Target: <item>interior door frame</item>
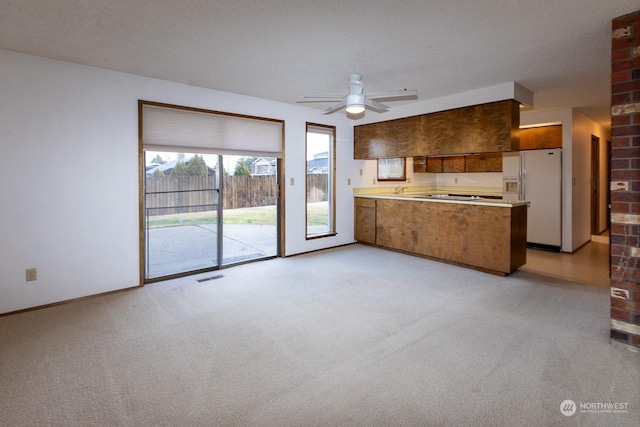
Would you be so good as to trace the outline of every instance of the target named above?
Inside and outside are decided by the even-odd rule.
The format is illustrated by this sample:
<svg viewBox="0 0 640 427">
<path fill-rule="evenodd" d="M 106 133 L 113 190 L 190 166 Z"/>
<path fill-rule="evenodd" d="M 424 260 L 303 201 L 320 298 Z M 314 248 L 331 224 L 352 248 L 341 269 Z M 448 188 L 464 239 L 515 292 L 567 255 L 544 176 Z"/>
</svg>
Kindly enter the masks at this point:
<svg viewBox="0 0 640 427">
<path fill-rule="evenodd" d="M 600 138 L 594 135 L 591 135 L 591 162 L 590 166 L 591 170 L 590 206 L 591 214 L 590 213 L 591 223 L 590 227 L 592 235 L 597 235 L 601 233 L 599 225 L 600 221 L 600 156 Z"/>
</svg>

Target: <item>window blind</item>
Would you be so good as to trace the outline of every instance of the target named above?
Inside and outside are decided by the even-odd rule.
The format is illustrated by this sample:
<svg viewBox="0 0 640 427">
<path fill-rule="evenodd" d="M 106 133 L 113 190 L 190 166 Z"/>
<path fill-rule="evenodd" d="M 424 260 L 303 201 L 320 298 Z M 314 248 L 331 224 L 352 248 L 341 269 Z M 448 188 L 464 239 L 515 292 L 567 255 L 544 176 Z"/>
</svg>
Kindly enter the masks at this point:
<svg viewBox="0 0 640 427">
<path fill-rule="evenodd" d="M 274 120 L 237 116 L 211 112 L 193 110 L 179 107 L 162 106 L 146 103 L 142 103 L 142 142 L 144 151 L 153 151 L 194 152 L 216 154 L 231 154 L 253 156 L 259 156 L 282 157 L 283 122 Z"/>
<path fill-rule="evenodd" d="M 329 135 L 329 136 L 333 137 L 334 135 L 335 128 L 331 126 L 326 126 L 310 124 L 307 124 L 306 128 L 307 132 L 321 134 Z"/>
</svg>

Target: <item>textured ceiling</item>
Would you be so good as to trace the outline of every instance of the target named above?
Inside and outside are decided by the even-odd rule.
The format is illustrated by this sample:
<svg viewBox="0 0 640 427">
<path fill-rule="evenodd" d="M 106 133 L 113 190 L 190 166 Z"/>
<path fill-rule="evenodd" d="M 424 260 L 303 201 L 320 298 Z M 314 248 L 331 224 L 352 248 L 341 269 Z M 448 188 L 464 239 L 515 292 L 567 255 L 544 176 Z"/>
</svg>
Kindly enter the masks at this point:
<svg viewBox="0 0 640 427">
<path fill-rule="evenodd" d="M 349 1 L 241 0 L 0 0 L 0 48 L 98 67 L 295 104 L 297 95 L 344 94 L 348 88 L 348 74 L 363 74 L 365 92 L 393 91 L 406 88 L 419 90 L 419 101 L 513 81 L 534 92 L 535 110 L 572 107 L 607 127 L 610 120 L 610 69 L 611 19 L 639 9 L 638 0 L 481 0 L 355 0 Z M 305 104 L 323 109 L 328 104 Z"/>
</svg>

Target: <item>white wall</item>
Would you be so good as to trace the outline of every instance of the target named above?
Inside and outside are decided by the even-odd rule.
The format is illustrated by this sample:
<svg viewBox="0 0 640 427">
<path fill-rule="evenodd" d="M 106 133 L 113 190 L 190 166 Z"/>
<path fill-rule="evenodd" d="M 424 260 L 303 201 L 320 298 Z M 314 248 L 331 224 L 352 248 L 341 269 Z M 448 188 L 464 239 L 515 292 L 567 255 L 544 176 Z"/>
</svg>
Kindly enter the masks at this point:
<svg viewBox="0 0 640 427">
<path fill-rule="evenodd" d="M 591 237 L 590 228 L 590 166 L 591 134 L 600 137 L 601 144 L 605 144 L 609 137 L 604 128 L 582 115 L 569 109 L 536 112 L 521 113 L 521 125 L 541 125 L 560 122 L 563 126 L 563 153 L 562 166 L 563 170 L 562 207 L 562 251 L 567 252 L 573 252 L 589 241 Z M 606 190 L 601 190 L 602 198 L 600 202 L 601 211 L 606 209 Z M 606 182 L 606 169 L 600 172 L 605 174 L 600 183 Z"/>
<path fill-rule="evenodd" d="M 0 228 L 0 313 L 8 312 L 139 285 L 138 148 L 138 118 L 137 103 L 140 99 L 285 120 L 285 165 L 286 255 L 294 254 L 353 242 L 353 210 L 352 189 L 346 182 L 358 168 L 354 160 L 351 122 L 342 114 L 323 116 L 319 110 L 220 92 L 201 88 L 0 50 L 0 134 L 3 158 L 0 174 L 1 215 Z M 304 146 L 306 121 L 337 126 L 337 237 L 306 241 L 305 236 L 305 163 Z M 25 268 L 38 267 L 38 281 L 25 283 Z M 293 177 L 296 185 L 288 185 Z"/>
<path fill-rule="evenodd" d="M 358 125 L 401 118 L 442 111 L 469 106 L 510 99 L 514 99 L 523 104 L 532 105 L 533 93 L 527 89 L 514 82 L 509 82 L 501 84 L 437 98 L 431 98 L 408 104 L 389 102 L 388 105 L 392 107 L 389 111 L 384 113 L 366 112 L 365 116 L 354 121 L 354 125 Z"/>
<path fill-rule="evenodd" d="M 463 189 L 474 188 L 501 193 L 503 181 L 501 172 L 485 172 L 479 173 L 468 172 L 464 173 L 441 173 L 437 174 L 437 184 L 438 188 L 446 189 L 451 193 L 455 192 L 457 188 Z"/>
</svg>

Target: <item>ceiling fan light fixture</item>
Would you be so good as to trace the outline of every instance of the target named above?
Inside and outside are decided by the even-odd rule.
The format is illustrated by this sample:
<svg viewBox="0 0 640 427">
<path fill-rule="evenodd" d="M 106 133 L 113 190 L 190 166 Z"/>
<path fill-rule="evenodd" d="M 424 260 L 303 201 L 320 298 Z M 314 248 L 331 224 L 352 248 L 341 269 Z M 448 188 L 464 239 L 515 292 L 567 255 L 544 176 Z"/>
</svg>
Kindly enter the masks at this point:
<svg viewBox="0 0 640 427">
<path fill-rule="evenodd" d="M 417 90 L 409 90 L 405 89 L 400 91 L 371 93 L 367 94 L 363 93 L 363 87 L 362 76 L 358 74 L 353 74 L 349 76 L 349 91 L 347 95 L 343 96 L 337 95 L 303 96 L 299 96 L 302 100 L 296 102 L 338 102 L 333 105 L 323 110 L 323 114 L 331 114 L 344 108 L 347 114 L 352 116 L 351 119 L 357 119 L 363 117 L 366 108 L 378 113 L 383 113 L 389 110 L 387 106 L 376 100 L 383 100 L 387 101 L 417 99 Z"/>
<path fill-rule="evenodd" d="M 350 94 L 352 95 L 347 95 L 346 100 L 346 112 L 350 114 L 359 114 L 365 111 L 365 96 L 361 94 Z"/>
</svg>

